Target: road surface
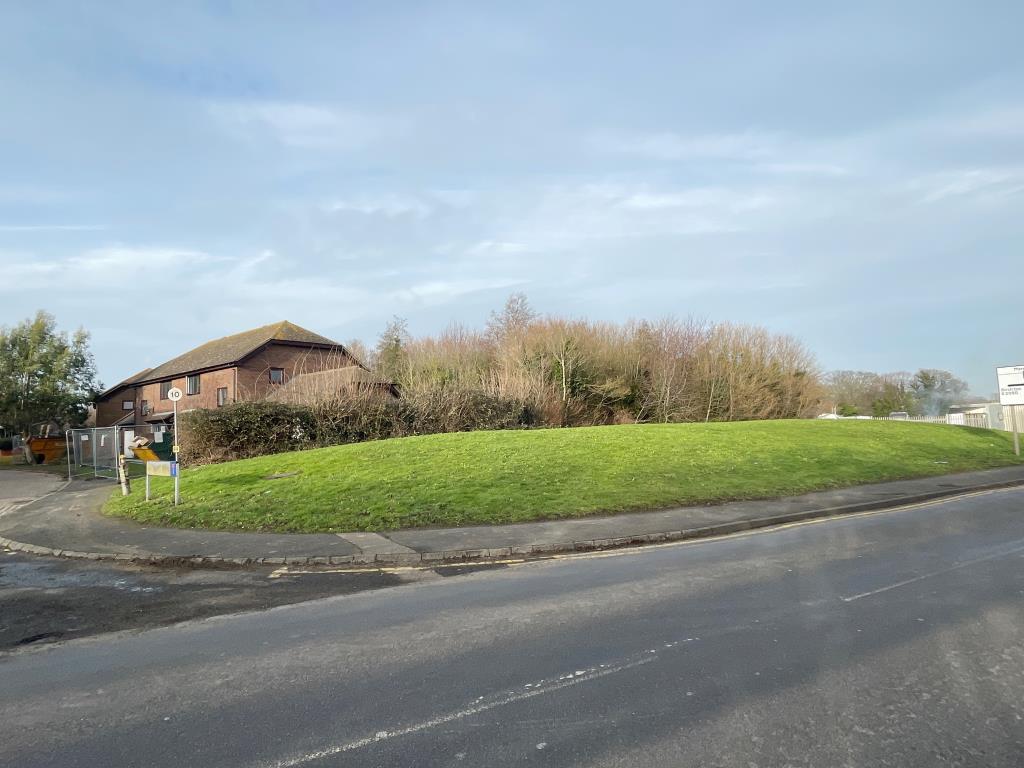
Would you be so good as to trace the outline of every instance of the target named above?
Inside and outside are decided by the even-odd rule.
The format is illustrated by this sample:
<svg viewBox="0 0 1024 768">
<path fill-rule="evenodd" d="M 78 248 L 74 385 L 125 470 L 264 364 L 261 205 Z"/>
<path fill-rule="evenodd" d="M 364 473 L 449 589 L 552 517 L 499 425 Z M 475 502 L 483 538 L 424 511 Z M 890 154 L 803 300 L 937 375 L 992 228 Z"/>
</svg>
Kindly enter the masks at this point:
<svg viewBox="0 0 1024 768">
<path fill-rule="evenodd" d="M 112 634 L 0 655 L 0 764 L 12 766 L 603 766 L 1019 766 L 1024 759 L 1024 490 L 990 492 L 910 509 L 845 518 L 713 541 L 509 567 L 134 633 Z"/>
</svg>

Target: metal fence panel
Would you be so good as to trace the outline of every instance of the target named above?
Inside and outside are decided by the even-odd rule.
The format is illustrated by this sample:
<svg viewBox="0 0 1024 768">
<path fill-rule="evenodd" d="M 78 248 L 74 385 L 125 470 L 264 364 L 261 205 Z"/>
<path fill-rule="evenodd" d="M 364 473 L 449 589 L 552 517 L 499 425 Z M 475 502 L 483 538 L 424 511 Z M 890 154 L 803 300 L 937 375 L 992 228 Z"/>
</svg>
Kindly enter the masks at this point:
<svg viewBox="0 0 1024 768">
<path fill-rule="evenodd" d="M 173 427 L 166 425 L 136 425 L 68 430 L 66 436 L 68 451 L 68 469 L 69 479 L 76 477 L 104 478 L 118 480 L 118 459 L 122 453 L 126 459 L 126 467 L 130 477 L 140 477 L 145 475 L 144 462 L 136 458 L 133 449 L 137 438 L 144 438 L 161 460 L 172 459 Z"/>
<path fill-rule="evenodd" d="M 71 430 L 67 433 L 69 477 L 103 477 L 111 479 L 117 479 L 117 470 L 116 427 L 111 427 L 80 429 Z"/>
</svg>

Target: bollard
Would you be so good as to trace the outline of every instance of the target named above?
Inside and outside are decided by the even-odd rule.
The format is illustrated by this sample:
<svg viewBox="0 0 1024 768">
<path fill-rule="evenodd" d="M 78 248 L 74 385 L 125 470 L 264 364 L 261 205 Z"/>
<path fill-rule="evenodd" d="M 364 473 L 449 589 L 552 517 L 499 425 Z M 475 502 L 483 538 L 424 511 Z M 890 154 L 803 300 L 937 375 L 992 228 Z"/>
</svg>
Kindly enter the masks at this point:
<svg viewBox="0 0 1024 768">
<path fill-rule="evenodd" d="M 118 456 L 118 470 L 122 493 L 123 496 L 128 496 L 130 493 L 130 482 L 127 474 L 126 465 L 126 460 L 123 453 Z"/>
</svg>

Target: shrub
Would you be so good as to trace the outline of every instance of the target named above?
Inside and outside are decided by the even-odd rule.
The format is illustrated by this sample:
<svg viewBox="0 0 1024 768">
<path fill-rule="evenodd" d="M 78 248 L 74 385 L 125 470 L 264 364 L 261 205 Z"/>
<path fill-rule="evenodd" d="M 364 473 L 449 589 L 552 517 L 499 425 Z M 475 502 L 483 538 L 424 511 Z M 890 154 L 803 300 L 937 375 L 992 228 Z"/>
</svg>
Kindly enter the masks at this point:
<svg viewBox="0 0 1024 768">
<path fill-rule="evenodd" d="M 524 428 L 537 423 L 531 410 L 522 403 L 454 387 L 439 387 L 432 390 L 417 391 L 400 399 L 374 394 L 340 396 L 305 405 L 287 404 L 269 401 L 243 402 L 212 410 L 191 411 L 181 416 L 181 460 L 188 464 L 212 463 L 287 451 L 429 433 Z"/>
<path fill-rule="evenodd" d="M 314 431 L 311 410 L 306 407 L 260 401 L 239 403 L 214 410 L 194 410 L 181 416 L 180 460 L 188 464 L 206 463 L 251 457 L 301 448 L 308 444 L 310 434 Z"/>
</svg>

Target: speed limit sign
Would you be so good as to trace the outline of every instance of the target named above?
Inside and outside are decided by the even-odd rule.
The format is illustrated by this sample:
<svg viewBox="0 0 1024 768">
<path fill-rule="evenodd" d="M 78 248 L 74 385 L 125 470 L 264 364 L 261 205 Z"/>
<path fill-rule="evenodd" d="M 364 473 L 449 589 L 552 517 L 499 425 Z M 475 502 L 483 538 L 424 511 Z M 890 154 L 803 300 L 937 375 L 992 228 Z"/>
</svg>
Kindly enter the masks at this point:
<svg viewBox="0 0 1024 768">
<path fill-rule="evenodd" d="M 178 402 L 182 398 L 183 394 L 182 389 L 175 387 L 167 390 L 167 397 L 172 401 Z"/>
</svg>

